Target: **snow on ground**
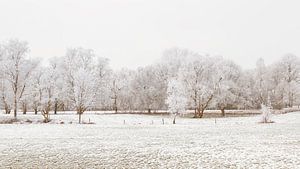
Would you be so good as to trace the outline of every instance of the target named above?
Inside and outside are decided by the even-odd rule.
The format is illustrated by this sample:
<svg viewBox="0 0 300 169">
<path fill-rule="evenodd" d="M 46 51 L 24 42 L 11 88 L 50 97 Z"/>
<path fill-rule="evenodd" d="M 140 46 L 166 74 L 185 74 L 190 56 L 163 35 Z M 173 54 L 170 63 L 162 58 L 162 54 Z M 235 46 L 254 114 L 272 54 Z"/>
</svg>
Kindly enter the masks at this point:
<svg viewBox="0 0 300 169">
<path fill-rule="evenodd" d="M 78 117 L 74 115 L 52 115 L 52 119 L 59 119 L 66 122 L 74 121 L 74 124 L 0 124 L 0 168 L 126 168 L 290 168 L 300 168 L 300 112 L 292 113 L 277 115 L 272 118 L 276 123 L 268 124 L 258 124 L 259 117 L 255 116 L 249 117 L 242 117 L 198 119 L 178 118 L 176 126 L 171 124 L 172 120 L 169 116 L 125 115 L 105 115 L 83 114 L 83 121 L 91 120 L 97 124 L 76 124 Z M 21 119 L 27 119 L 42 120 L 42 115 L 19 115 Z M 0 119 L 13 117 L 1 114 Z M 167 124 L 161 125 L 163 117 Z"/>
</svg>

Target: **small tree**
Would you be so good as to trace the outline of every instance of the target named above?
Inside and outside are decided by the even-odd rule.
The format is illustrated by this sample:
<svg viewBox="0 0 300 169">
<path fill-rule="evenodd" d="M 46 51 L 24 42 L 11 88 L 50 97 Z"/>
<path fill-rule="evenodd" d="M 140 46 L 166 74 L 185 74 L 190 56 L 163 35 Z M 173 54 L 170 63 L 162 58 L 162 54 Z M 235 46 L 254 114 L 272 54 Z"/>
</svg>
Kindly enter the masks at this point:
<svg viewBox="0 0 300 169">
<path fill-rule="evenodd" d="M 71 99 L 73 102 L 75 106 L 79 119 L 79 123 L 81 123 L 81 116 L 84 112 L 92 107 L 93 107 L 94 102 L 95 98 L 95 84 L 93 75 L 90 72 L 83 69 L 79 69 L 78 71 L 74 73 L 74 80 L 73 91 L 73 96 Z"/>
<path fill-rule="evenodd" d="M 262 116 L 261 117 L 261 123 L 271 123 L 274 121 L 271 121 L 271 108 L 268 106 L 262 104 L 261 107 Z"/>
<path fill-rule="evenodd" d="M 185 108 L 187 104 L 186 92 L 181 82 L 177 80 L 170 80 L 168 84 L 168 87 L 167 92 L 168 96 L 166 102 L 167 105 L 168 103 L 168 111 L 173 114 L 174 114 L 173 124 L 175 124 L 176 117 L 179 113 L 183 113 L 185 112 Z"/>
</svg>

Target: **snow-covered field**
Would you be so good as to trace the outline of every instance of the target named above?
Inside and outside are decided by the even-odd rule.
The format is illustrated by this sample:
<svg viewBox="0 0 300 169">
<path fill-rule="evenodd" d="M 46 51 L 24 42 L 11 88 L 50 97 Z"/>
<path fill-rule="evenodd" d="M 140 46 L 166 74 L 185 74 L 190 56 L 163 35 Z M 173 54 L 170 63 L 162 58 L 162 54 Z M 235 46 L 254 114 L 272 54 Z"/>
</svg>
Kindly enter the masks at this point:
<svg viewBox="0 0 300 169">
<path fill-rule="evenodd" d="M 126 168 L 290 168 L 300 168 L 300 112 L 286 114 L 276 115 L 272 118 L 276 123 L 268 124 L 258 124 L 259 117 L 255 116 L 249 117 L 242 117 L 198 119 L 178 118 L 176 126 L 171 124 L 172 120 L 167 116 L 125 115 L 103 115 L 83 114 L 83 121 L 91 120 L 97 124 L 77 124 L 77 115 L 53 115 L 52 119 L 61 119 L 66 124 L 0 124 L 0 168 Z M 19 118 L 42 119 L 42 115 L 20 115 Z M 0 119 L 13 117 L 1 114 Z M 163 117 L 166 125 L 161 125 Z M 69 120 L 75 123 L 68 124 Z"/>
</svg>

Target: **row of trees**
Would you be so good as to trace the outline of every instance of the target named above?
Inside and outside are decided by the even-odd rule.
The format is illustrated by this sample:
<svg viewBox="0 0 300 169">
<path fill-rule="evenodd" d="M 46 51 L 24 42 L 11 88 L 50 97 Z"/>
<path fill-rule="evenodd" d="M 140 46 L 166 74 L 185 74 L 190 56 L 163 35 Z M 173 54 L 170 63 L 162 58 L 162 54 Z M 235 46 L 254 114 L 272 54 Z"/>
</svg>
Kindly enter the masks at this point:
<svg viewBox="0 0 300 169">
<path fill-rule="evenodd" d="M 35 58 L 30 58 L 28 43 L 20 40 L 10 40 L 0 45 L 0 64 L 1 68 L 0 81 L 1 108 L 7 113 L 13 112 L 16 118 L 18 110 L 25 113 L 29 110 L 36 113 L 40 112 L 48 122 L 50 111 L 67 110 L 76 110 L 80 117 L 85 110 L 112 110 L 116 111 L 133 110 L 146 110 L 150 112 L 158 110 L 166 110 L 175 97 L 184 101 L 186 109 L 191 109 L 195 111 L 195 117 L 202 117 L 204 112 L 207 108 L 220 109 L 224 116 L 226 109 L 241 109 L 258 108 L 269 100 L 274 108 L 289 107 L 300 104 L 300 59 L 292 54 L 287 55 L 271 65 L 265 66 L 263 59 L 258 59 L 256 68 L 251 70 L 244 70 L 232 61 L 219 56 L 210 56 L 201 54 L 184 49 L 172 48 L 165 51 L 161 60 L 148 66 L 139 68 L 136 70 L 122 69 L 118 71 L 114 71 L 109 67 L 109 59 L 97 56 L 92 49 L 76 48 L 68 49 L 64 56 L 49 59 L 46 64 Z M 179 94 L 173 93 L 179 85 Z"/>
</svg>

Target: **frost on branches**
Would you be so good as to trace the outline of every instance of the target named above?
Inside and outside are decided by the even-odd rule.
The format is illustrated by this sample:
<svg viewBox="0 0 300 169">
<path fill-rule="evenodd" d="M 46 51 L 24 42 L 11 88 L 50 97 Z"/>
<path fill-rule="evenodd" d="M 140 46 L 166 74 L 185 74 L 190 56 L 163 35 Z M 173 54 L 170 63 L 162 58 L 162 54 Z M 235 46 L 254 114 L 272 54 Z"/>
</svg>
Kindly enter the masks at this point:
<svg viewBox="0 0 300 169">
<path fill-rule="evenodd" d="M 1 95 L 4 97 L 8 97 L 3 99 L 4 104 L 5 106 L 6 112 L 11 112 L 9 107 L 13 107 L 14 116 L 15 120 L 17 118 L 17 114 L 20 102 L 21 102 L 27 87 L 28 80 L 32 72 L 35 68 L 38 63 L 30 59 L 28 55 L 29 51 L 28 43 L 24 41 L 20 41 L 16 39 L 12 39 L 5 43 L 0 49 L 0 61 L 1 73 L 2 85 L 6 85 L 4 91 L 5 89 L 7 95 Z M 8 100 L 12 101 L 9 105 Z"/>
<path fill-rule="evenodd" d="M 63 68 L 64 66 L 64 75 L 66 79 L 65 86 L 65 90 L 69 95 L 69 99 L 72 104 L 72 106 L 77 112 L 79 119 L 79 123 L 81 123 L 81 116 L 86 110 L 91 109 L 94 105 L 96 91 L 95 65 L 92 63 L 95 63 L 95 55 L 92 49 L 85 49 L 80 47 L 78 48 L 69 49 L 64 57 Z"/>
<path fill-rule="evenodd" d="M 187 104 L 187 100 L 185 90 L 181 82 L 173 79 L 169 81 L 168 86 L 167 93 L 168 97 L 167 98 L 166 103 L 168 106 L 168 112 L 174 114 L 173 124 L 175 124 L 176 117 L 179 113 L 183 113 L 185 112 L 185 108 Z"/>
</svg>

